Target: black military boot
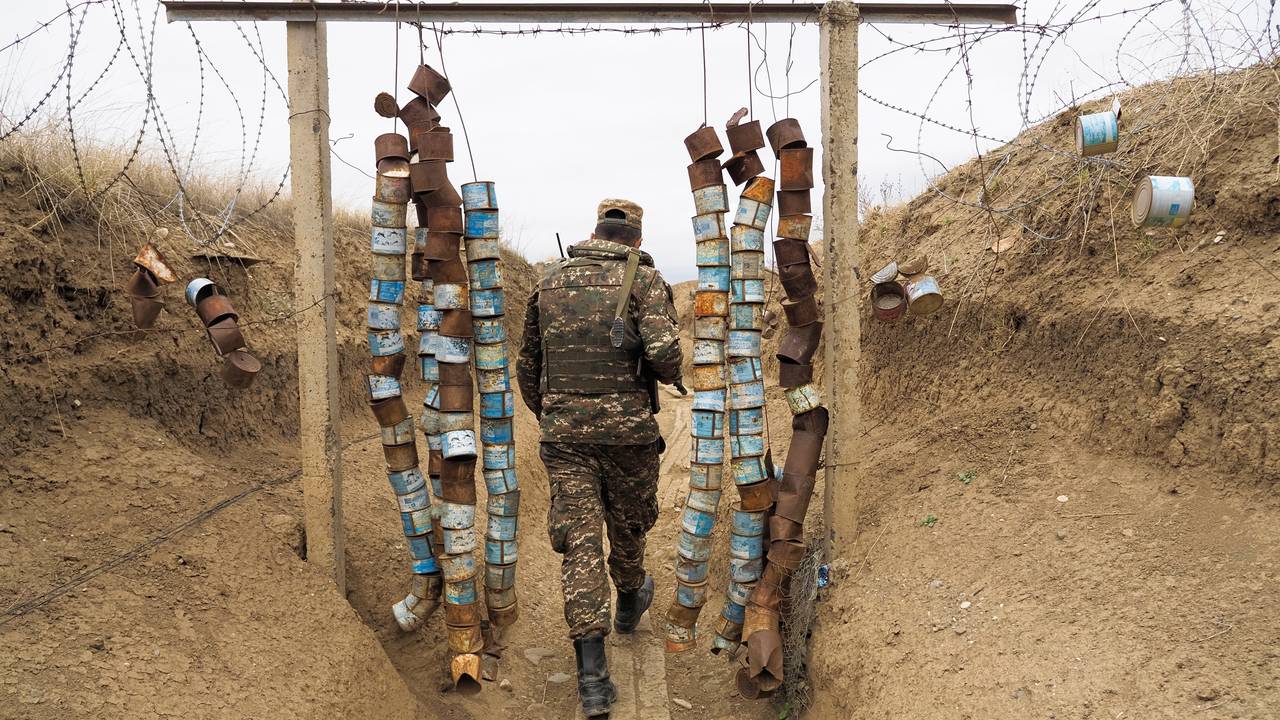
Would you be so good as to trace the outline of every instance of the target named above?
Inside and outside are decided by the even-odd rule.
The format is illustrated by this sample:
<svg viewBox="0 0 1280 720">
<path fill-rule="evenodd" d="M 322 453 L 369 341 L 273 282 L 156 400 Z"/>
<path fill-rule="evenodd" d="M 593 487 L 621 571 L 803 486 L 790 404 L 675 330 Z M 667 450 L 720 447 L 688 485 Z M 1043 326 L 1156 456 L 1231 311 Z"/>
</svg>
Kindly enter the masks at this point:
<svg viewBox="0 0 1280 720">
<path fill-rule="evenodd" d="M 614 628 L 618 633 L 629 634 L 634 632 L 642 615 L 651 605 L 654 594 L 654 582 L 652 576 L 647 575 L 640 589 L 628 592 L 618 591 Z"/>
<path fill-rule="evenodd" d="M 577 663 L 578 685 L 580 699 L 585 717 L 589 718 L 609 715 L 610 707 L 617 699 L 617 690 L 609 675 L 605 650 L 604 636 L 595 636 L 573 640 Z"/>
</svg>

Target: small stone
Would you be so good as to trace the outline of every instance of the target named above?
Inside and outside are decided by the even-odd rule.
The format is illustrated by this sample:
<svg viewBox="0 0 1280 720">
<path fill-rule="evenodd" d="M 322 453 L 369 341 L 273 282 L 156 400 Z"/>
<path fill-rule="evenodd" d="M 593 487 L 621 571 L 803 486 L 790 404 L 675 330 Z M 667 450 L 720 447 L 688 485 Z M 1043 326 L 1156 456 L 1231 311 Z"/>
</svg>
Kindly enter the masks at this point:
<svg viewBox="0 0 1280 720">
<path fill-rule="evenodd" d="M 507 692 L 513 692 L 513 688 L 512 684 L 509 679 L 504 679 L 500 681 L 499 686 L 500 689 Z"/>
<path fill-rule="evenodd" d="M 943 586 L 943 582 L 939 579 L 934 579 L 929 583 L 929 587 L 933 589 L 941 589 Z"/>
<path fill-rule="evenodd" d="M 1216 700 L 1219 696 L 1219 691 L 1215 688 L 1203 688 L 1197 691 L 1196 696 L 1199 699 L 1206 702 Z"/>
<path fill-rule="evenodd" d="M 1128 537 L 1133 537 L 1135 533 L 1132 528 L 1125 528 L 1121 531 L 1123 536 Z"/>
<path fill-rule="evenodd" d="M 960 609 L 965 610 L 969 609 L 972 604 L 970 601 L 964 601 L 960 603 Z"/>
<path fill-rule="evenodd" d="M 562 672 L 556 672 L 547 677 L 548 682 L 556 684 L 561 684 L 570 680 L 570 675 Z"/>
<path fill-rule="evenodd" d="M 1059 503 L 1064 503 L 1068 502 L 1069 498 L 1067 495 L 1060 495 L 1056 498 Z"/>
<path fill-rule="evenodd" d="M 526 648 L 523 653 L 527 659 L 536 664 L 543 658 L 553 656 L 554 652 L 548 649 L 539 647 L 534 647 L 530 648 Z"/>
<path fill-rule="evenodd" d="M 1059 529 L 1055 531 L 1056 538 L 1060 541 L 1064 540 L 1068 537 L 1066 531 L 1062 529 Z"/>
<path fill-rule="evenodd" d="M 691 703 L 681 698 L 673 697 L 672 700 L 672 704 L 676 705 L 676 706 L 686 710 L 691 710 L 693 706 Z"/>
<path fill-rule="evenodd" d="M 954 628 L 954 630 L 955 634 L 960 635 L 961 635 L 965 634 L 966 630 L 966 628 L 962 627 L 958 627 Z"/>
</svg>

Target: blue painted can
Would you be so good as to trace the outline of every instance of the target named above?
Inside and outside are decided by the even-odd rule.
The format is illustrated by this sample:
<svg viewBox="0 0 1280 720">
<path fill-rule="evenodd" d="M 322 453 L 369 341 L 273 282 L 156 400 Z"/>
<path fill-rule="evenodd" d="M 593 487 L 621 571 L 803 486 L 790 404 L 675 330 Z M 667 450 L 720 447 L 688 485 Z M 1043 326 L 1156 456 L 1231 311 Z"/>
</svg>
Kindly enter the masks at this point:
<svg viewBox="0 0 1280 720">
<path fill-rule="evenodd" d="M 518 547 L 516 541 L 500 541 L 487 539 L 485 542 L 485 554 L 486 562 L 490 564 L 511 564 L 516 562 L 518 558 Z"/>
<path fill-rule="evenodd" d="M 764 435 L 736 435 L 730 437 L 730 442 L 731 456 L 735 459 L 750 457 L 764 456 L 766 446 Z"/>
<path fill-rule="evenodd" d="M 388 398 L 401 396 L 401 386 L 398 379 L 392 376 L 376 375 L 370 375 L 366 377 L 367 387 L 371 400 L 379 400 Z"/>
<path fill-rule="evenodd" d="M 441 433 L 444 433 L 457 430 L 470 430 L 474 428 L 474 415 L 470 412 L 463 411 L 461 412 L 440 412 L 439 415 L 440 420 L 439 427 Z"/>
<path fill-rule="evenodd" d="M 477 543 L 477 536 L 474 526 L 460 529 L 452 529 L 442 528 L 443 551 L 447 554 L 457 554 L 470 553 L 474 551 Z M 437 512 L 443 512 L 439 508 Z"/>
<path fill-rule="evenodd" d="M 404 352 L 404 342 L 402 334 L 397 330 L 368 332 L 368 342 L 371 355 L 378 357 L 394 355 Z"/>
<path fill-rule="evenodd" d="M 402 527 L 403 533 L 407 536 L 416 535 L 415 529 L 412 522 L 413 514 L 411 513 L 401 512 L 400 514 L 402 522 Z"/>
<path fill-rule="evenodd" d="M 679 536 L 677 544 L 678 553 L 687 559 L 699 562 L 706 562 L 709 558 L 711 551 L 711 539 L 692 535 L 682 531 Z"/>
<path fill-rule="evenodd" d="M 1077 124 L 1077 148 L 1081 155 L 1087 157 L 1112 152 L 1118 148 L 1118 120 L 1114 112 L 1107 111 L 1079 116 Z"/>
<path fill-rule="evenodd" d="M 731 580 L 740 583 L 753 583 L 759 580 L 763 570 L 764 558 L 764 557 L 747 560 L 736 558 L 730 558 L 729 564 Z"/>
<path fill-rule="evenodd" d="M 447 283 L 440 283 L 435 285 L 434 294 L 434 307 L 439 310 L 464 309 L 469 309 L 469 297 L 468 288 L 465 284 Z"/>
<path fill-rule="evenodd" d="M 461 187 L 464 209 L 471 211 L 481 209 L 498 209 L 498 204 L 496 194 L 496 184 L 491 181 L 476 181 L 469 183 L 464 183 Z"/>
<path fill-rule="evenodd" d="M 691 464 L 690 471 L 690 489 L 707 490 L 719 490 L 722 485 L 724 473 L 723 464 Z"/>
<path fill-rule="evenodd" d="M 753 330 L 736 330 L 730 329 L 726 346 L 726 356 L 731 357 L 750 357 L 757 358 L 761 356 L 761 331 Z"/>
<path fill-rule="evenodd" d="M 759 331 L 763 330 L 764 324 L 763 315 L 764 317 L 763 305 L 754 303 L 741 303 L 730 305 L 729 328 L 736 330 L 754 330 Z"/>
<path fill-rule="evenodd" d="M 694 396 L 693 409 L 698 410 L 708 410 L 724 412 L 725 408 L 725 390 L 721 389 L 716 390 L 694 391 Z"/>
<path fill-rule="evenodd" d="M 764 554 L 764 548 L 763 535 L 749 536 L 730 534 L 730 557 L 746 560 L 761 558 Z"/>
<path fill-rule="evenodd" d="M 429 304 L 422 304 L 418 305 L 417 324 L 418 331 L 438 330 L 442 315 L 440 311 L 435 310 L 434 306 Z"/>
<path fill-rule="evenodd" d="M 734 357 L 727 360 L 729 381 L 733 383 L 745 383 L 763 380 L 762 361 L 757 357 Z"/>
<path fill-rule="evenodd" d="M 383 227 L 373 226 L 371 234 L 371 250 L 374 254 L 391 255 L 405 255 L 407 248 L 407 230 L 403 227 Z"/>
<path fill-rule="evenodd" d="M 371 205 L 371 217 L 372 225 L 381 227 L 404 228 L 406 223 L 406 203 L 391 203 L 374 200 Z"/>
<path fill-rule="evenodd" d="M 430 507 L 425 509 L 401 514 L 406 536 L 416 536 L 429 534 L 432 528 L 432 511 Z"/>
<path fill-rule="evenodd" d="M 746 279 L 744 280 L 731 280 L 731 286 L 730 290 L 732 303 L 765 303 L 764 281 L 760 279 Z"/>
<path fill-rule="evenodd" d="M 716 411 L 704 410 L 692 410 L 692 436 L 699 438 L 718 438 L 724 436 L 724 413 Z"/>
<path fill-rule="evenodd" d="M 440 424 L 439 411 L 431 406 L 425 404 L 425 397 L 424 404 L 423 413 L 420 421 L 422 430 L 427 436 L 429 444 L 432 437 L 439 437 L 439 428 Z"/>
<path fill-rule="evenodd" d="M 426 249 L 426 241 L 428 228 L 420 226 L 415 227 L 414 238 L 414 253 L 423 253 Z"/>
<path fill-rule="evenodd" d="M 509 391 L 510 387 L 509 369 L 504 367 L 495 369 L 477 369 L 476 374 L 477 387 L 480 393 L 499 393 Z"/>
<path fill-rule="evenodd" d="M 746 198 L 740 198 L 734 219 L 734 225 L 746 226 L 763 231 L 768 227 L 768 220 L 772 209 L 769 205 Z"/>
<path fill-rule="evenodd" d="M 696 339 L 706 339 L 724 341 L 727 337 L 727 322 L 725 317 L 694 317 L 694 333 L 693 337 Z"/>
<path fill-rule="evenodd" d="M 685 607 L 700 607 L 704 605 L 706 601 L 707 591 L 707 582 L 691 583 L 687 584 L 677 580 L 676 600 L 679 604 Z"/>
<path fill-rule="evenodd" d="M 437 385 L 433 384 L 427 388 L 424 396 L 423 405 L 439 411 L 439 390 Z M 437 433 L 443 432 L 440 425 L 436 426 Z M 442 416 L 437 412 L 437 420 Z"/>
<path fill-rule="evenodd" d="M 755 584 L 753 583 L 740 583 L 731 581 L 727 590 L 726 597 L 727 601 L 733 603 L 741 605 L 745 607 L 748 601 L 751 592 Z"/>
<path fill-rule="evenodd" d="M 719 340 L 695 338 L 692 350 L 692 362 L 696 365 L 718 365 L 724 363 L 724 342 Z M 723 318 L 718 319 L 723 322 Z"/>
<path fill-rule="evenodd" d="M 714 514 L 717 510 L 721 495 L 721 490 L 717 489 L 705 489 L 691 488 L 688 496 L 685 505 L 706 513 Z"/>
<path fill-rule="evenodd" d="M 730 243 L 732 252 L 736 253 L 743 252 L 764 252 L 764 231 L 745 225 L 734 225 L 731 230 Z"/>
<path fill-rule="evenodd" d="M 432 496 L 435 501 L 432 508 L 432 517 L 437 520 L 439 516 L 438 507 L 438 501 L 443 495 L 442 477 L 439 475 L 429 477 L 431 488 Z"/>
<path fill-rule="evenodd" d="M 695 241 L 701 241 L 726 238 L 724 216 L 719 213 L 709 213 L 693 216 L 692 221 Z"/>
<path fill-rule="evenodd" d="M 413 574 L 425 575 L 438 573 L 440 569 L 436 558 L 432 557 L 421 560 L 414 561 L 411 566 Z"/>
<path fill-rule="evenodd" d="M 434 357 L 440 348 L 440 337 L 438 333 L 434 331 L 426 331 L 419 337 L 418 356 L 430 356 Z"/>
<path fill-rule="evenodd" d="M 435 434 L 427 436 L 428 448 L 431 450 L 438 451 L 442 451 L 443 447 L 443 436 L 440 434 Z"/>
<path fill-rule="evenodd" d="M 502 286 L 502 277 L 498 260 L 476 260 L 468 263 L 468 273 L 471 285 L 473 290 L 498 288 Z"/>
<path fill-rule="evenodd" d="M 697 290 L 705 290 L 726 292 L 729 290 L 730 268 L 723 266 L 699 266 Z"/>
<path fill-rule="evenodd" d="M 730 242 L 724 238 L 713 238 L 696 242 L 696 265 L 701 266 L 728 266 L 730 262 Z"/>
<path fill-rule="evenodd" d="M 433 557 L 431 545 L 429 536 L 410 536 L 406 538 L 410 554 L 415 560 L 420 560 Z"/>
<path fill-rule="evenodd" d="M 734 483 L 739 486 L 751 485 L 768 479 L 762 456 L 749 456 L 735 459 L 731 463 L 731 470 Z M 758 437 L 763 438 L 763 436 L 745 436 L 749 437 Z"/>
<path fill-rule="evenodd" d="M 505 292 L 501 287 L 491 289 L 476 289 L 471 296 L 471 309 L 474 317 L 498 317 L 505 314 Z"/>
<path fill-rule="evenodd" d="M 369 303 L 367 310 L 367 327 L 376 330 L 397 330 L 401 327 L 400 306 L 392 304 L 378 303 Z"/>
<path fill-rule="evenodd" d="M 692 463 L 713 464 L 723 462 L 724 456 L 724 440 L 720 438 L 693 438 L 692 442 L 690 459 Z"/>
<path fill-rule="evenodd" d="M 473 329 L 475 342 L 481 344 L 491 344 L 504 343 L 506 339 L 505 329 L 502 318 L 477 318 L 473 317 Z"/>
<path fill-rule="evenodd" d="M 491 444 L 483 447 L 483 469 L 488 470 L 501 470 L 515 467 L 516 455 L 515 446 L 510 444 L 505 445 Z"/>
<path fill-rule="evenodd" d="M 516 471 L 512 468 L 496 470 L 488 470 L 482 471 L 488 493 L 492 495 L 509 493 L 518 491 L 519 487 Z"/>
<path fill-rule="evenodd" d="M 490 516 L 511 517 L 517 517 L 519 513 L 520 497 L 520 493 L 518 489 L 513 491 L 500 494 L 489 494 L 486 501 L 487 511 Z"/>
<path fill-rule="evenodd" d="M 729 411 L 729 431 L 731 435 L 758 435 L 764 433 L 764 407 L 737 409 Z"/>
<path fill-rule="evenodd" d="M 473 577 L 459 582 L 444 582 L 445 593 L 445 601 L 450 604 L 457 605 L 469 605 L 477 601 L 477 596 L 476 585 Z"/>
<path fill-rule="evenodd" d="M 764 511 L 756 512 L 748 512 L 735 509 L 732 514 L 732 521 L 731 532 L 736 535 L 745 536 L 762 536 L 765 532 L 768 513 Z"/>
<path fill-rule="evenodd" d="M 439 520 L 442 527 L 449 530 L 458 530 L 473 527 L 475 523 L 475 505 L 468 503 L 441 502 L 440 507 L 440 513 Z"/>
<path fill-rule="evenodd" d="M 507 350 L 505 343 L 497 344 L 475 344 L 475 365 L 476 369 L 489 370 L 507 368 L 509 364 Z"/>
<path fill-rule="evenodd" d="M 425 478 L 420 469 L 415 467 L 405 471 L 395 472 L 388 472 L 388 480 L 393 490 L 396 495 L 405 495 L 425 487 Z M 408 421 L 412 422 L 412 418 Z"/>
<path fill-rule="evenodd" d="M 375 302 L 380 302 L 398 304 L 402 304 L 405 286 L 403 281 L 380 280 L 375 278 L 370 281 L 370 291 L 369 300 Z"/>
<path fill-rule="evenodd" d="M 813 410 L 821 406 L 821 393 L 812 382 L 796 388 L 788 388 L 784 390 L 784 396 L 793 415 L 800 415 Z"/>
<path fill-rule="evenodd" d="M 498 238 L 500 234 L 499 210 L 468 210 L 466 214 L 466 236 L 472 238 Z"/>
<path fill-rule="evenodd" d="M 683 511 L 682 520 L 682 527 L 684 531 L 700 537 L 709 537 L 714 529 L 715 519 L 715 514 L 702 511 L 686 506 Z"/>
<path fill-rule="evenodd" d="M 403 495 L 397 495 L 397 500 L 400 512 L 412 512 L 424 509 L 430 507 L 430 499 L 425 487 L 423 487 Z"/>
<path fill-rule="evenodd" d="M 465 241 L 465 249 L 467 260 L 471 262 L 483 260 L 496 260 L 501 258 L 501 241 L 497 238 L 475 238 L 467 237 Z"/>
<path fill-rule="evenodd" d="M 753 225 L 757 228 L 763 230 L 767 228 L 772 209 L 771 205 L 764 203 L 759 203 L 756 212 Z"/>
<path fill-rule="evenodd" d="M 489 515 L 486 531 L 486 539 L 502 541 L 516 541 L 517 533 L 518 518 L 513 516 L 501 516 Z"/>
<path fill-rule="evenodd" d="M 511 419 L 490 419 L 482 418 L 480 422 L 481 438 L 483 444 L 508 444 L 514 442 L 513 423 Z"/>
<path fill-rule="evenodd" d="M 435 356 L 439 362 L 450 364 L 463 364 L 471 361 L 471 338 L 438 336 L 438 341 Z"/>
<path fill-rule="evenodd" d="M 737 408 L 760 407 L 764 405 L 764 385 L 762 381 L 752 381 L 754 382 L 730 384 L 729 389 L 731 407 Z"/>
<path fill-rule="evenodd" d="M 735 279 L 760 279 L 764 277 L 764 253 L 759 251 L 742 251 L 733 253 L 731 262 L 732 274 Z"/>
<path fill-rule="evenodd" d="M 726 602 L 721 612 L 721 616 L 730 622 L 741 625 L 744 621 L 745 617 L 745 605 L 733 602 Z"/>
<path fill-rule="evenodd" d="M 728 211 L 728 196 L 727 187 L 722 184 L 697 189 L 693 191 L 696 212 L 700 215 L 714 213 L 724 213 Z"/>
<path fill-rule="evenodd" d="M 452 460 L 468 460 L 476 457 L 476 439 L 474 431 L 470 429 L 448 431 L 442 434 L 442 444 L 441 451 L 444 458 Z"/>
<path fill-rule="evenodd" d="M 516 565 L 487 564 L 485 568 L 485 580 L 484 582 L 486 590 L 505 590 L 514 587 L 516 576 Z"/>
<path fill-rule="evenodd" d="M 418 360 L 421 379 L 426 382 L 435 383 L 439 381 L 439 371 L 438 360 L 433 356 L 418 355 Z"/>
<path fill-rule="evenodd" d="M 438 560 L 443 572 L 444 581 L 450 583 L 458 583 L 466 581 L 476 576 L 476 567 L 474 557 L 470 552 L 465 554 L 445 555 Z"/>
<path fill-rule="evenodd" d="M 420 281 L 420 294 L 421 292 L 423 302 L 430 304 L 434 302 L 434 281 L 429 278 L 428 279 Z"/>
<path fill-rule="evenodd" d="M 480 394 L 480 414 L 481 418 L 497 419 L 502 418 L 509 418 L 514 416 L 515 406 L 514 393 L 510 391 L 504 392 L 485 392 Z"/>
<path fill-rule="evenodd" d="M 692 561 L 677 554 L 675 564 L 675 574 L 678 579 L 686 583 L 698 583 L 703 582 L 707 579 L 709 567 L 708 563 L 704 561 Z"/>
</svg>

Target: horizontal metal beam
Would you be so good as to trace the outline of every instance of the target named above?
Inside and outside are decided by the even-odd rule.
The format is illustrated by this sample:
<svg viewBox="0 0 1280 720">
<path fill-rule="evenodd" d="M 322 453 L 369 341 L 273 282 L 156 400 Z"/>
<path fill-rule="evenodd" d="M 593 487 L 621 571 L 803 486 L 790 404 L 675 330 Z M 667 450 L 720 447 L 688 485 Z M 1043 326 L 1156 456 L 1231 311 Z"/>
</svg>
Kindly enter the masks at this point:
<svg viewBox="0 0 1280 720">
<path fill-rule="evenodd" d="M 707 3 L 675 2 L 608 3 L 514 2 L 427 3 L 367 1 L 306 3 L 286 0 L 248 0 L 241 2 L 218 0 L 163 0 L 167 21 L 294 21 L 373 22 L 411 21 L 475 24 L 626 24 L 739 22 L 749 20 L 754 23 L 792 23 L 816 21 L 824 3 L 818 2 Z M 1011 24 L 1017 22 L 1014 4 L 911 3 L 857 3 L 862 21 L 876 23 L 977 24 Z"/>
</svg>

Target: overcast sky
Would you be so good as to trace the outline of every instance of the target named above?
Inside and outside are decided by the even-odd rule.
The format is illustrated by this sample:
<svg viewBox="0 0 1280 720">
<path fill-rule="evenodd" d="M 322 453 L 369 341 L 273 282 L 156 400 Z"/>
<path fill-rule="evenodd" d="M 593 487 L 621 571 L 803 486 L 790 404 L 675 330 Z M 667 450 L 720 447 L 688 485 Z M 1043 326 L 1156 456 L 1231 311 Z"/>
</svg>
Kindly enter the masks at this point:
<svg viewBox="0 0 1280 720">
<path fill-rule="evenodd" d="M 593 225 L 595 204 L 603 197 L 628 197 L 645 207 L 645 245 L 672 282 L 693 277 L 692 202 L 684 169 L 689 161 L 681 140 L 704 121 L 701 33 L 682 30 L 662 33 L 517 36 L 449 35 L 444 42 L 445 61 L 466 124 L 479 178 L 497 181 L 505 237 L 534 261 L 555 254 L 555 232 L 568 244 L 586 237 Z M 213 64 L 205 63 L 204 109 L 192 171 L 236 175 L 262 130 L 256 158 L 248 174 L 274 186 L 288 163 L 287 109 L 270 77 L 263 111 L 264 69 L 235 25 L 203 22 L 192 27 Z M 336 153 L 355 167 L 333 160 L 334 203 L 363 209 L 372 193 L 373 138 L 393 126 L 372 111 L 372 99 L 379 91 L 395 91 L 402 102 L 412 96 L 402 88 L 419 58 L 416 29 L 392 24 L 329 24 L 330 132 Z M 768 52 L 750 93 L 747 30 L 736 26 L 706 32 L 709 123 L 721 128 L 735 109 L 750 104 L 765 126 L 786 115 L 799 119 L 812 145 L 820 144 L 817 33 L 815 26 L 753 26 L 750 50 L 753 66 Z M 861 88 L 875 97 L 961 127 L 970 127 L 965 77 L 952 52 L 904 52 L 871 64 L 861 72 Z M 1116 79 L 1117 45 L 1136 18 L 1126 16 L 1082 24 L 1053 46 L 1041 65 L 1030 107 L 1032 118 L 1058 110 L 1073 97 Z M 935 162 L 886 149 L 887 133 L 897 148 L 916 149 L 919 120 L 863 99 L 860 108 L 860 178 L 865 195 L 878 202 L 889 187 L 889 200 L 910 199 L 941 169 Z M 118 0 L 131 38 L 96 89 L 76 110 L 78 130 L 104 142 L 131 144 L 141 120 L 146 90 L 126 51 L 140 52 L 138 17 L 149 36 L 154 0 Z M 981 133 L 1011 139 L 1025 124 L 1018 100 L 1025 41 L 1034 44 L 1038 36 L 1014 32 L 982 41 L 971 51 L 973 118 Z M 195 135 L 201 75 L 191 31 L 183 24 L 166 24 L 161 9 L 155 28 L 155 93 L 184 157 Z M 43 95 L 65 62 L 69 29 L 65 17 L 0 57 L 0 108 L 7 118 L 20 117 Z M 1130 35 L 1119 60 L 1128 77 L 1146 81 L 1178 66 L 1182 40 L 1179 3 L 1170 2 Z M 71 82 L 73 96 L 78 96 L 106 66 L 121 36 L 109 3 L 90 7 Z M 864 63 L 901 43 L 948 35 L 946 27 L 862 26 L 860 54 Z M 975 155 L 974 142 L 963 134 L 925 125 L 918 147 L 950 166 Z M 66 9 L 60 1 L 6 3 L 2 44 Z M 281 84 L 287 80 L 282 23 L 259 24 L 267 64 Z M 473 179 L 457 110 L 448 99 L 440 110 L 454 132 L 458 156 L 449 173 L 457 184 Z M 1265 3 L 1243 1 L 1245 20 L 1262 27 Z M 1195 19 L 1206 24 L 1222 20 L 1217 1 L 1197 8 Z M 1087 17 L 1147 3 L 1103 1 Z M 50 102 L 58 113 L 65 110 L 66 87 L 59 87 Z M 438 45 L 428 36 L 427 62 L 439 68 Z M 797 92 L 787 100 L 766 98 L 771 78 L 774 95 Z M 255 26 L 243 25 L 244 34 L 256 44 Z"/>
</svg>

